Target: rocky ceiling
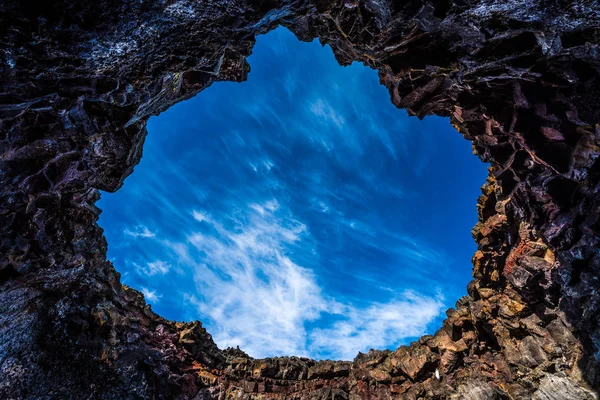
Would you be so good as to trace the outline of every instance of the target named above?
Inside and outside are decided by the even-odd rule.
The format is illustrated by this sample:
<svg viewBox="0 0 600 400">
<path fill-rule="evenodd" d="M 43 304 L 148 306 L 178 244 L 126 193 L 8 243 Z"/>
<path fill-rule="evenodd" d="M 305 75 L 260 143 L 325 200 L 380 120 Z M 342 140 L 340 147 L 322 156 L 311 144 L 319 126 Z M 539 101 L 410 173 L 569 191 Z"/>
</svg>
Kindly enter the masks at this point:
<svg viewBox="0 0 600 400">
<path fill-rule="evenodd" d="M 600 160 L 600 5 L 597 1 L 503 0 L 318 0 L 302 1 L 258 0 L 139 0 L 65 1 L 5 0 L 0 5 L 0 397 L 4 399 L 217 399 L 233 398 L 388 399 L 597 399 L 600 382 Z M 430 114 L 449 116 L 456 129 L 473 143 L 474 153 L 492 164 L 478 204 L 479 222 L 472 231 L 479 247 L 473 259 L 473 281 L 437 333 L 394 351 L 372 351 L 349 362 L 316 361 L 294 357 L 254 360 L 239 349 L 219 350 L 199 322 L 175 324 L 153 313 L 137 290 L 123 286 L 112 264 L 106 260 L 107 244 L 97 223 L 99 190 L 116 191 L 141 158 L 147 118 L 221 80 L 244 81 L 250 69 L 245 59 L 250 53 L 257 35 L 285 25 L 302 41 L 316 38 L 331 45 L 341 65 L 357 60 L 377 70 L 395 105 L 421 117 Z"/>
</svg>

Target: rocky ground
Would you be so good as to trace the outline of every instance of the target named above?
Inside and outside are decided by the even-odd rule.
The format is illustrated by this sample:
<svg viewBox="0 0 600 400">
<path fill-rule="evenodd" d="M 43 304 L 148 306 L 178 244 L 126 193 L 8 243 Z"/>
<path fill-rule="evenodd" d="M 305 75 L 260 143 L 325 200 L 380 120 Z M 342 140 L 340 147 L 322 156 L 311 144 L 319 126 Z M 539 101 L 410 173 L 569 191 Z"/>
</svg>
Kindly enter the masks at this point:
<svg viewBox="0 0 600 400">
<path fill-rule="evenodd" d="M 0 399 L 171 399 L 280 398 L 341 399 L 599 399 L 600 364 L 600 4 L 595 1 L 508 0 L 501 2 L 478 0 L 313 0 L 309 1 L 251 0 L 154 0 L 56 1 L 6 0 L 0 3 Z M 449 116 L 456 129 L 473 143 L 474 153 L 492 164 L 478 204 L 479 220 L 472 233 L 478 244 L 469 295 L 459 300 L 438 333 L 393 351 L 372 351 L 349 362 L 317 361 L 292 357 L 256 360 L 237 349 L 219 350 L 200 323 L 172 323 L 153 313 L 138 291 L 123 286 L 112 264 L 106 260 L 107 244 L 97 223 L 99 190 L 116 191 L 141 158 L 147 119 L 220 80 L 244 81 L 250 69 L 246 61 L 256 36 L 280 25 L 290 28 L 300 40 L 318 39 L 331 45 L 342 66 L 356 60 L 376 69 L 394 104 L 420 117 L 430 114 Z"/>
</svg>

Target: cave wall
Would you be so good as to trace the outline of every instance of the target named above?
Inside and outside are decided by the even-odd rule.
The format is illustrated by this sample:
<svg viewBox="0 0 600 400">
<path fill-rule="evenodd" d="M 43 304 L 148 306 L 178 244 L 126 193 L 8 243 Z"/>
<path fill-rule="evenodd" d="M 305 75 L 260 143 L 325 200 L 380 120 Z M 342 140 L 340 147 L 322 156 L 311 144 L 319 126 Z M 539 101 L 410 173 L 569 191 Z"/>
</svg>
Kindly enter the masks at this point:
<svg viewBox="0 0 600 400">
<path fill-rule="evenodd" d="M 0 3 L 0 395 L 5 399 L 269 398 L 356 399 L 402 398 L 469 399 L 597 399 L 600 386 L 600 194 L 600 5 L 594 1 L 511 0 L 500 2 L 478 0 L 404 1 L 365 0 L 263 1 L 126 0 L 38 2 L 11 0 Z M 439 331 L 397 351 L 371 351 L 350 362 L 316 361 L 294 357 L 254 360 L 239 349 L 219 350 L 200 322 L 175 323 L 153 313 L 138 291 L 121 285 L 118 273 L 106 258 L 107 243 L 97 223 L 99 190 L 116 191 L 141 158 L 147 119 L 218 81 L 244 81 L 250 69 L 245 59 L 251 53 L 255 37 L 280 25 L 288 27 L 301 40 L 318 39 L 331 45 L 340 65 L 358 61 L 376 69 L 394 104 L 420 117 L 432 114 L 450 117 L 455 128 L 473 143 L 474 153 L 492 164 L 478 204 L 479 220 L 472 233 L 478 245 L 468 295 L 458 301 Z"/>
</svg>

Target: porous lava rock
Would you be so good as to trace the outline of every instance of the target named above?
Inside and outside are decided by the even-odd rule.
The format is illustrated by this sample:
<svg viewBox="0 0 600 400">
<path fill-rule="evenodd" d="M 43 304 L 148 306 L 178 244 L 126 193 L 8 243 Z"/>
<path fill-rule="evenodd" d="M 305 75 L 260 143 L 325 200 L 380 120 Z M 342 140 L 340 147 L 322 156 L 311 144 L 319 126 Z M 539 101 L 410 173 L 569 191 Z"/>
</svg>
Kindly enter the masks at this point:
<svg viewBox="0 0 600 400">
<path fill-rule="evenodd" d="M 405 0 L 138 0 L 66 1 L 3 0 L 0 11 L 0 399 L 250 399 L 255 398 L 364 399 L 597 399 L 600 382 L 600 219 L 600 4 L 592 0 Z M 97 223 L 99 190 L 116 191 L 141 158 L 147 119 L 218 81 L 243 81 L 250 70 L 246 61 L 257 36 L 280 25 L 287 27 L 302 41 L 317 38 L 330 45 L 342 66 L 357 60 L 377 70 L 395 105 L 421 117 L 431 114 L 449 116 L 456 129 L 473 144 L 474 153 L 492 165 L 478 204 L 479 220 L 472 233 L 479 247 L 473 258 L 473 279 L 439 331 L 394 351 L 370 351 L 351 362 L 317 361 L 294 357 L 255 360 L 239 349 L 219 350 L 200 322 L 175 323 L 153 313 L 139 292 L 120 284 L 120 277 L 106 257 L 107 243 Z"/>
</svg>

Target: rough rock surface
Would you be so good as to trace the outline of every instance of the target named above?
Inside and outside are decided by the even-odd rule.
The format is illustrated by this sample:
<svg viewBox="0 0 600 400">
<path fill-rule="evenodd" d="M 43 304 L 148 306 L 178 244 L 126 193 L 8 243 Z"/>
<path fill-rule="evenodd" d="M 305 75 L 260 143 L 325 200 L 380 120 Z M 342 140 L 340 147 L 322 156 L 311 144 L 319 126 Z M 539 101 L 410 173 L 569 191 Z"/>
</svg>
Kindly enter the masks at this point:
<svg viewBox="0 0 600 400">
<path fill-rule="evenodd" d="M 600 6 L 597 1 L 528 0 L 308 0 L 154 0 L 56 1 L 6 0 L 0 3 L 0 399 L 210 399 L 214 398 L 409 399 L 597 399 L 600 382 L 600 160 Z M 250 54 L 256 35 L 284 25 L 302 40 L 317 38 L 331 45 L 341 65 L 357 60 L 377 69 L 395 104 L 419 116 L 434 114 L 450 117 L 457 130 L 473 143 L 474 153 L 493 164 L 479 200 L 479 222 L 472 232 L 479 246 L 473 259 L 474 279 L 439 331 L 397 351 L 371 351 L 350 362 L 314 361 L 295 357 L 254 360 L 238 349 L 219 350 L 199 322 L 177 324 L 153 314 L 138 291 L 123 286 L 106 255 L 107 244 L 97 222 L 99 189 L 116 191 L 141 157 L 147 119 L 219 80 L 244 81 L 249 71 L 245 58 Z"/>
</svg>

